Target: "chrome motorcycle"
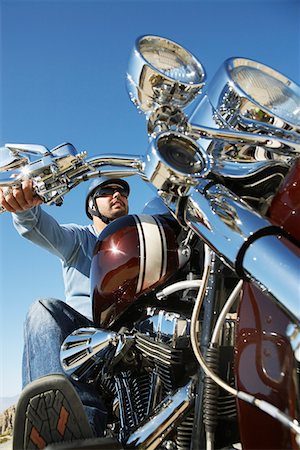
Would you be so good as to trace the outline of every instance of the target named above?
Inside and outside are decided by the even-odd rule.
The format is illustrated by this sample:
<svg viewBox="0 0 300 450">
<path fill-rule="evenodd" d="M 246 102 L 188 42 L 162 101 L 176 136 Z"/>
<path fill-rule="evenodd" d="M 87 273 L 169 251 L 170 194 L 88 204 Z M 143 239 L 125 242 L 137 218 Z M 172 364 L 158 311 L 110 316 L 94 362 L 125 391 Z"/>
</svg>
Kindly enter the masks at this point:
<svg viewBox="0 0 300 450">
<path fill-rule="evenodd" d="M 106 402 L 109 413 L 106 435 L 125 449 L 300 449 L 299 361 L 300 352 L 300 88 L 285 76 L 258 62 L 243 58 L 232 58 L 225 61 L 213 79 L 205 86 L 205 69 L 194 56 L 175 42 L 156 36 L 143 36 L 137 40 L 129 63 L 127 83 L 130 98 L 139 111 L 145 114 L 150 143 L 145 156 L 108 154 L 90 158 L 67 143 L 52 150 L 36 145 L 7 144 L 0 152 L 0 186 L 12 187 L 29 178 L 33 180 L 36 192 L 47 204 L 61 204 L 66 193 L 84 181 L 102 175 L 123 177 L 137 175 L 156 188 L 157 199 L 146 207 L 143 214 L 126 216 L 113 222 L 101 233 L 94 252 L 91 271 L 91 289 L 95 327 L 76 330 L 64 342 L 61 349 L 61 363 L 67 375 L 77 381 L 94 384 Z"/>
</svg>

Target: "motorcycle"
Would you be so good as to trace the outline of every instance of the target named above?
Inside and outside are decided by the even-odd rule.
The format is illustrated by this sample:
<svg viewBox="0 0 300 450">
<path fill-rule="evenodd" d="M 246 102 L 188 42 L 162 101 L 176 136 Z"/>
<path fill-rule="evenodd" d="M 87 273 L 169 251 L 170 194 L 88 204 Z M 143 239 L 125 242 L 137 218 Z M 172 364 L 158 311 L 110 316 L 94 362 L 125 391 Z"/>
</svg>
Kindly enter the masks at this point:
<svg viewBox="0 0 300 450">
<path fill-rule="evenodd" d="M 95 327 L 76 330 L 61 345 L 61 362 L 66 374 L 77 381 L 93 384 L 105 400 L 109 414 L 106 436 L 125 449 L 300 449 L 299 363 L 300 359 L 300 192 L 300 87 L 267 65 L 244 58 L 232 58 L 225 61 L 212 80 L 205 86 L 206 74 L 201 62 L 179 44 L 158 36 L 143 36 L 136 41 L 129 63 L 127 78 L 127 87 L 131 102 L 146 116 L 149 144 L 146 156 L 109 154 L 89 158 L 67 143 L 50 150 L 40 145 L 8 144 L 0 151 L 0 186 L 11 187 L 31 178 L 36 192 L 46 204 L 62 204 L 64 195 L 79 184 L 100 175 L 123 177 L 136 175 L 156 187 L 157 197 L 145 207 L 143 214 L 125 216 L 109 224 L 101 234 L 95 248 L 91 270 L 91 292 Z"/>
</svg>

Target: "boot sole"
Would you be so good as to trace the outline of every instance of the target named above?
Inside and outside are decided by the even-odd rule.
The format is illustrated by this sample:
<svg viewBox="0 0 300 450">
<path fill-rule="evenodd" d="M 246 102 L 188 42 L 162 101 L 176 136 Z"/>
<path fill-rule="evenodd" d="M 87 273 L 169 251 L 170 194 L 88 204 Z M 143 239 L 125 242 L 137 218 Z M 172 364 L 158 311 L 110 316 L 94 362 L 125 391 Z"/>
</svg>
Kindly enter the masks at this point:
<svg viewBox="0 0 300 450">
<path fill-rule="evenodd" d="M 47 445 L 55 443 L 75 441 L 81 439 L 93 438 L 93 434 L 85 414 L 84 408 L 78 395 L 71 383 L 62 375 L 49 375 L 36 380 L 25 387 L 17 404 L 13 436 L 13 450 L 37 449 L 39 450 L 44 449 Z"/>
</svg>

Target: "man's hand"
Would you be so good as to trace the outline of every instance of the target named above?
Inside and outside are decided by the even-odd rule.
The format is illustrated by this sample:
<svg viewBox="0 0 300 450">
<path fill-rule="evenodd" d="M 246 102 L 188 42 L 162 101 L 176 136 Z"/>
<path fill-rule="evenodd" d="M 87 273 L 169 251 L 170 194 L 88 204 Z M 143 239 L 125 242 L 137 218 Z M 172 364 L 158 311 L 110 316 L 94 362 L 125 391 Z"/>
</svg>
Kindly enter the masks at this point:
<svg viewBox="0 0 300 450">
<path fill-rule="evenodd" d="M 42 204 L 44 202 L 37 196 L 35 196 L 31 180 L 27 180 L 23 182 L 21 186 L 9 188 L 4 187 L 0 188 L 0 204 L 6 211 L 13 212 L 18 212 L 25 211 L 35 206 Z"/>
</svg>

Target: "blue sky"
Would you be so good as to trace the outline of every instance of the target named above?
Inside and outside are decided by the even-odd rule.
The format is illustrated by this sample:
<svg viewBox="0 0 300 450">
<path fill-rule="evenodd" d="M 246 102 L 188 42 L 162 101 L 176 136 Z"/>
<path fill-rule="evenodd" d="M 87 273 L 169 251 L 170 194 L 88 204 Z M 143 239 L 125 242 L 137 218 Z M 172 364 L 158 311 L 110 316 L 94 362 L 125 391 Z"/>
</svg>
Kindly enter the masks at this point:
<svg viewBox="0 0 300 450">
<path fill-rule="evenodd" d="M 125 89 L 125 74 L 129 55 L 137 37 L 146 34 L 160 35 L 176 41 L 192 52 L 205 66 L 208 82 L 225 59 L 234 56 L 242 56 L 257 60 L 278 70 L 300 84 L 300 4 L 298 0 L 216 0 L 120 1 L 108 0 L 23 1 L 1 0 L 1 102 L 0 143 L 39 143 L 51 148 L 63 142 L 71 142 L 79 151 L 86 150 L 90 156 L 102 153 L 117 153 L 144 154 L 148 143 L 145 120 L 132 105 Z M 1 214 L 0 219 L 0 321 L 0 396 L 12 396 L 20 391 L 21 382 L 22 328 L 27 308 L 37 297 L 63 298 L 63 287 L 59 261 L 18 236 L 12 226 L 10 214 Z M 83 212 L 84 199 L 87 185 L 82 185 L 67 196 L 62 207 L 45 207 L 61 222 L 89 223 Z M 138 213 L 153 193 L 141 180 L 131 179 L 133 194 L 130 201 L 131 212 Z"/>
</svg>

